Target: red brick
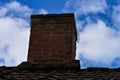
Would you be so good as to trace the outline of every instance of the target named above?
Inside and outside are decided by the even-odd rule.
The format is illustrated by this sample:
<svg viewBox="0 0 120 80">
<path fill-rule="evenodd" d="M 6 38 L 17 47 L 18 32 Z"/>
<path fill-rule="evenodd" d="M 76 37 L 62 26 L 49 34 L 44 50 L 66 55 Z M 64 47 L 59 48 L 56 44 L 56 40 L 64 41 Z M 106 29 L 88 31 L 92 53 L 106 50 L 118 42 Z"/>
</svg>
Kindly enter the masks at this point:
<svg viewBox="0 0 120 80">
<path fill-rule="evenodd" d="M 62 62 L 57 62 L 60 63 L 60 64 L 65 62 L 66 61 L 70 61 L 75 59 L 75 49 L 76 49 L 74 45 L 76 45 L 76 30 L 75 26 L 74 15 L 72 14 L 60 14 L 56 15 L 44 15 L 40 16 L 38 14 L 36 18 L 36 15 L 32 15 L 31 28 L 30 42 L 29 46 L 28 57 L 28 61 L 39 61 L 46 60 L 52 63 L 53 59 L 54 61 L 59 60 L 64 61 Z"/>
</svg>

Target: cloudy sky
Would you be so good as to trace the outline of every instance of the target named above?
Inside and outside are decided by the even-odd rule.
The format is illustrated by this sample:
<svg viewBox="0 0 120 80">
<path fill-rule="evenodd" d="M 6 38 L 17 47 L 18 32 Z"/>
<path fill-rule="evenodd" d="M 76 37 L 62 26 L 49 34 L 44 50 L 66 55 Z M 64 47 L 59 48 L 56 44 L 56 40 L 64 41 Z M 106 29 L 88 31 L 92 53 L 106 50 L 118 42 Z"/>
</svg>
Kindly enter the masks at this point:
<svg viewBox="0 0 120 80">
<path fill-rule="evenodd" d="M 6 65 L 7 66 L 15 66 L 19 64 L 23 61 L 26 61 L 27 59 L 28 48 L 30 29 L 30 15 L 33 14 L 44 14 L 51 13 L 49 14 L 55 13 L 59 14 L 60 13 L 74 13 L 75 15 L 77 31 L 78 31 L 78 37 L 76 55 L 76 59 L 80 60 L 81 66 L 82 68 L 91 67 L 104 67 L 115 68 L 120 67 L 120 0 L 0 0 L 0 66 Z"/>
</svg>

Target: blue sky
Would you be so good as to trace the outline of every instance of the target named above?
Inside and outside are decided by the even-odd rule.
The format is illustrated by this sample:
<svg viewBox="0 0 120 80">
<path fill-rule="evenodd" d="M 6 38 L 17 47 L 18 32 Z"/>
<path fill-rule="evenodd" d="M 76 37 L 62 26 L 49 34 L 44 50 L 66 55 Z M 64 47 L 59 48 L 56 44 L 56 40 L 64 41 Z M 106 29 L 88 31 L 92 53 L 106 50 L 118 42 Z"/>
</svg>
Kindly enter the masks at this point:
<svg viewBox="0 0 120 80">
<path fill-rule="evenodd" d="M 79 35 L 78 36 L 79 40 L 77 42 L 76 59 L 80 60 L 81 66 L 82 68 L 93 67 L 104 67 L 115 68 L 120 67 L 120 16 L 120 0 L 0 0 L 0 51 L 0 66 L 6 65 L 7 66 L 14 66 L 19 64 L 23 61 L 26 61 L 27 59 L 28 47 L 30 31 L 30 15 L 33 14 L 48 14 L 55 13 L 59 14 L 62 13 L 71 13 L 71 12 L 75 14 L 76 25 L 77 29 Z"/>
</svg>

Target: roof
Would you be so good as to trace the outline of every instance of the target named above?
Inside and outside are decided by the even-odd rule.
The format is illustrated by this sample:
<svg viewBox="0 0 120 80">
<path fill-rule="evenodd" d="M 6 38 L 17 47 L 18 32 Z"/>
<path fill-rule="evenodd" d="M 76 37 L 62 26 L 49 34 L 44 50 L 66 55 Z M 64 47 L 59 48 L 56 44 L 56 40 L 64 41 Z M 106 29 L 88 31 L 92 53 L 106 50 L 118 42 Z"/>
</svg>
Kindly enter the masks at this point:
<svg viewBox="0 0 120 80">
<path fill-rule="evenodd" d="M 30 67 L 32 68 L 22 68 L 18 66 L 16 67 L 0 67 L 0 80 L 42 80 L 40 79 L 45 80 L 120 80 L 120 68 L 116 69 L 100 68 L 92 68 L 84 69 L 76 70 L 68 69 L 64 68 L 64 69 L 61 68 L 57 69 L 59 68 L 50 69 L 34 68 Z"/>
</svg>

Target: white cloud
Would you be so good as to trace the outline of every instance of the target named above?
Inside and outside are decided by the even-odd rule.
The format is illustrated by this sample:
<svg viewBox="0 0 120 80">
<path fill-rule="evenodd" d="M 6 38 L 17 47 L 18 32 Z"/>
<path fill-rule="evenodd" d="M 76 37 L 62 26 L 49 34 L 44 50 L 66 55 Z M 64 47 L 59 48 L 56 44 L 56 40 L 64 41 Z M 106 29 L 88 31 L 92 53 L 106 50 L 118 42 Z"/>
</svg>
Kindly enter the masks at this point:
<svg viewBox="0 0 120 80">
<path fill-rule="evenodd" d="M 92 13 L 96 13 L 100 12 L 104 13 L 106 8 L 107 8 L 106 0 L 68 0 L 65 5 L 65 8 L 62 10 L 65 12 L 73 11 L 77 14 L 83 14 Z"/>
<path fill-rule="evenodd" d="M 0 64 L 0 65 L 13 66 L 20 64 L 22 61 L 26 61 L 27 59 L 28 44 L 29 40 L 29 34 L 30 30 L 29 26 L 30 26 L 28 21 L 25 18 L 29 16 L 30 16 L 32 9 L 30 9 L 30 8 L 19 3 L 19 2 L 14 1 L 9 3 L 4 4 L 4 6 L 0 6 L 0 14 L 1 12 L 0 17 L 0 59 L 3 59 L 4 61 L 4 62 Z"/>
<path fill-rule="evenodd" d="M 47 10 L 41 8 L 38 12 L 38 14 L 47 14 L 48 13 Z"/>
<path fill-rule="evenodd" d="M 0 18 L 0 25 L 1 23 L 0 30 L 0 53 L 1 51 L 0 56 L 1 54 L 0 58 L 4 58 L 5 62 L 5 65 L 9 66 L 12 65 L 16 65 L 20 63 L 22 61 L 26 61 L 27 59 L 28 42 L 29 40 L 28 41 L 29 33 L 29 28 L 24 28 L 28 26 L 29 26 L 28 22 L 27 22 L 24 20 L 17 18 L 19 19 L 14 19 L 7 17 L 3 18 Z M 8 46 L 8 51 L 5 51 L 5 53 L 1 52 L 6 48 L 4 47 Z M 10 61 L 15 61 L 13 62 Z"/>
<path fill-rule="evenodd" d="M 0 7 L 0 17 L 4 17 L 6 15 L 7 11 L 8 10 L 4 7 Z"/>
<path fill-rule="evenodd" d="M 30 16 L 29 15 L 32 13 L 32 9 L 27 6 L 23 5 L 16 1 L 12 1 L 14 2 L 7 3 L 3 6 L 0 6 L 0 10 L 1 14 L 0 16 L 2 17 L 7 15 L 8 17 L 8 15 L 13 17 L 13 16 L 17 15 L 17 16 L 25 18 Z"/>
<path fill-rule="evenodd" d="M 113 60 L 119 57 L 120 57 L 120 51 L 119 46 L 120 48 L 120 36 L 116 36 L 115 34 L 115 30 L 110 28 L 111 27 L 106 26 L 106 25 L 103 21 L 99 20 L 98 19 L 97 23 L 88 23 L 85 28 L 84 31 L 80 32 L 80 43 L 77 44 L 77 55 L 76 53 L 77 57 L 76 57 L 78 60 L 81 53 L 85 59 L 90 60 L 94 62 L 101 62 L 106 65 L 110 65 Z"/>
<path fill-rule="evenodd" d="M 117 6 L 113 6 L 112 18 L 113 26 L 118 29 L 120 30 L 120 5 L 115 5 Z"/>
<path fill-rule="evenodd" d="M 77 20 L 76 22 L 76 26 L 78 31 L 83 29 L 83 27 L 84 21 L 80 20 Z"/>
</svg>

